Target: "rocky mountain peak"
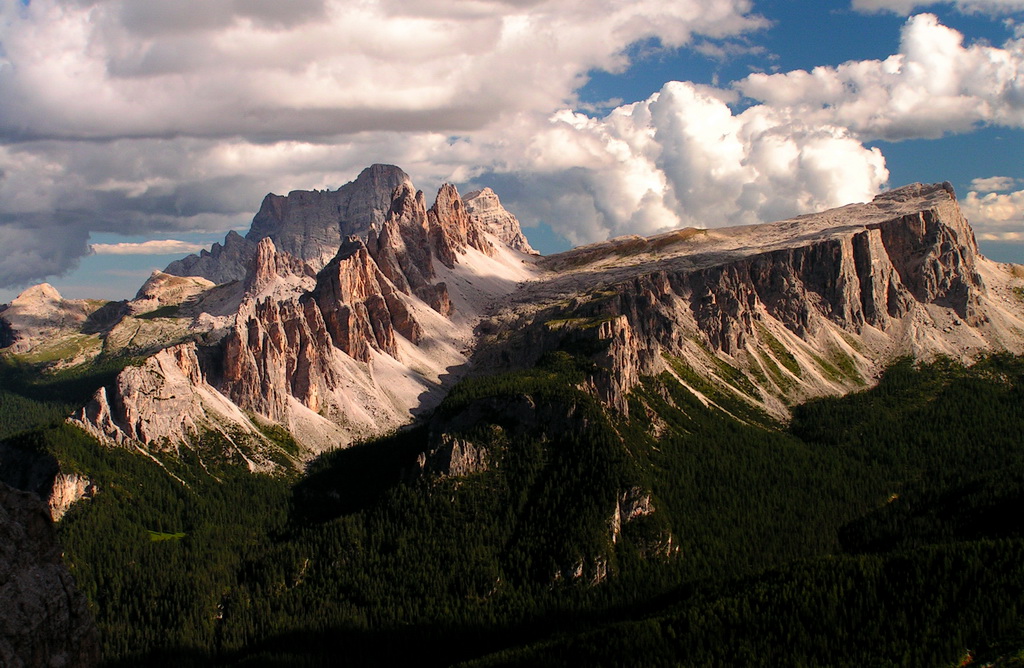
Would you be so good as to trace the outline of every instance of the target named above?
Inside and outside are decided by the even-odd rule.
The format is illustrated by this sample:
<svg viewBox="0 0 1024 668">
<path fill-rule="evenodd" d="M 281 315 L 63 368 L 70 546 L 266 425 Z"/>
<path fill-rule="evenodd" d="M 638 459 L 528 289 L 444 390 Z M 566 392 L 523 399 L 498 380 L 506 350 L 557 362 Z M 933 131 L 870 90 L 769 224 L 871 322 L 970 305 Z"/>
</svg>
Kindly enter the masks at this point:
<svg viewBox="0 0 1024 668">
<path fill-rule="evenodd" d="M 201 277 L 192 276 L 186 277 L 178 276 L 158 271 L 154 271 L 139 290 L 133 300 L 129 301 L 128 308 L 132 314 L 141 314 L 153 311 L 159 308 L 169 306 L 177 306 L 194 299 L 199 295 L 213 287 L 214 283 Z"/>
<path fill-rule="evenodd" d="M 24 308 L 44 308 L 48 305 L 64 301 L 59 292 L 50 284 L 45 282 L 40 284 L 29 287 L 22 292 L 12 301 L 11 305 Z"/>
<path fill-rule="evenodd" d="M 180 276 L 196 276 L 204 278 L 216 284 L 222 284 L 244 279 L 247 266 L 255 250 L 255 243 L 243 237 L 233 230 L 227 233 L 223 244 L 214 243 L 209 251 L 203 250 L 198 254 L 193 254 L 169 264 L 165 269 L 165 273 Z"/>
<path fill-rule="evenodd" d="M 380 269 L 364 243 L 356 237 L 348 237 L 333 260 L 318 274 L 317 285 L 310 296 L 317 304 L 335 346 L 356 360 L 369 361 L 371 347 L 396 358 L 400 357 L 395 336 L 396 331 L 414 344 L 418 342 L 422 332 L 394 285 Z"/>
<path fill-rule="evenodd" d="M 427 217 L 431 246 L 435 254 L 441 262 L 451 269 L 456 262 L 458 255 L 471 246 L 487 255 L 493 255 L 494 249 L 484 237 L 484 230 L 469 217 L 466 208 L 455 186 L 451 184 L 444 184 L 440 189 L 433 205 L 427 213 Z"/>
<path fill-rule="evenodd" d="M 668 373 L 730 384 L 759 409 L 783 417 L 793 401 L 859 387 L 896 355 L 949 354 L 964 358 L 986 349 L 1023 349 L 1024 316 L 990 297 L 1008 289 L 993 264 L 983 259 L 948 184 L 912 185 L 879 196 L 873 201 L 764 225 L 709 230 L 681 229 L 650 237 L 628 236 L 534 261 L 517 221 L 489 188 L 461 198 L 455 185 L 445 184 L 430 207 L 401 170 L 381 164 L 364 170 L 355 181 L 334 192 L 300 191 L 268 199 L 246 239 L 234 233 L 196 262 L 248 252 L 240 283 L 209 290 L 225 306 L 209 334 L 135 379 L 129 371 L 80 418 L 110 437 L 153 442 L 191 432 L 204 422 L 133 425 L 132 419 L 186 393 L 159 389 L 164 377 L 202 386 L 190 404 L 258 433 L 245 413 L 288 426 L 302 443 L 336 443 L 398 426 L 439 398 L 461 368 L 496 370 L 531 366 L 547 351 L 582 351 L 597 370 L 580 387 L 621 413 L 630 410 L 629 394 L 642 378 Z M 142 408 L 136 388 L 145 386 L 154 402 Z M 285 248 L 305 250 L 316 247 L 312 261 Z M 363 206 L 362 223 L 344 216 Z M 109 412 L 116 429 L 101 420 Z"/>
<path fill-rule="evenodd" d="M 642 377 L 668 372 L 687 379 L 695 390 L 703 378 L 733 386 L 751 403 L 785 418 L 788 405 L 811 396 L 849 391 L 874 377 L 896 356 L 930 357 L 940 353 L 967 360 L 987 350 L 1024 351 L 1024 313 L 1010 296 L 1013 274 L 979 256 L 974 236 L 948 184 L 914 184 L 879 196 L 875 200 L 769 224 L 709 230 L 679 230 L 649 238 L 633 237 L 607 241 L 540 260 L 556 275 L 525 287 L 481 330 L 496 343 L 482 346 L 476 365 L 530 366 L 543 352 L 562 349 L 586 351 L 599 370 L 588 382 L 588 388 L 610 406 L 625 412 L 629 391 Z"/>
<path fill-rule="evenodd" d="M 90 314 L 101 305 L 97 302 L 88 302 L 84 300 L 65 300 L 53 286 L 47 283 L 43 283 L 28 288 L 18 295 L 0 314 L 0 343 L 6 344 L 12 353 L 27 352 L 58 334 L 78 330 L 84 326 Z"/>
<path fill-rule="evenodd" d="M 498 197 L 490 187 L 467 193 L 463 198 L 467 212 L 472 219 L 497 238 L 511 247 L 524 253 L 537 254 L 523 234 L 518 219 L 503 207 Z"/>
<path fill-rule="evenodd" d="M 260 210 L 254 218 L 247 239 L 254 242 L 267 237 L 273 239 L 278 249 L 306 262 L 317 271 L 332 259 L 343 239 L 348 236 L 364 236 L 372 227 L 381 225 L 390 210 L 395 190 L 403 186 L 411 187 L 411 181 L 408 175 L 397 166 L 377 164 L 363 170 L 355 180 L 334 191 L 292 191 L 287 196 L 267 195 Z"/>
<path fill-rule="evenodd" d="M 384 222 L 376 229 L 370 229 L 366 244 L 380 268 L 399 289 L 407 293 L 411 290 L 418 292 L 435 277 L 432 257 L 428 243 L 427 226 L 427 216 L 423 191 L 415 191 L 407 184 L 395 189 L 390 210 Z"/>
<path fill-rule="evenodd" d="M 284 252 L 278 251 L 272 239 L 267 237 L 258 241 L 244 280 L 244 293 L 247 297 L 254 298 L 265 295 L 277 288 L 286 291 L 299 292 L 311 286 L 316 274 L 310 266 L 298 259 Z"/>
<path fill-rule="evenodd" d="M 272 239 L 276 249 L 308 264 L 315 272 L 323 268 L 334 256 L 343 239 L 351 235 L 364 237 L 372 228 L 381 226 L 391 209 L 392 197 L 398 187 L 412 187 L 410 177 L 397 166 L 377 164 L 363 170 L 357 178 L 335 190 L 290 191 L 286 196 L 267 194 L 244 239 L 234 231 L 228 233 L 223 244 L 214 244 L 213 248 L 171 263 L 165 270 L 169 274 L 202 276 L 218 284 L 244 279 L 257 244 L 264 238 Z"/>
<path fill-rule="evenodd" d="M 153 363 L 124 371 L 113 385 L 102 389 L 74 420 L 107 442 L 138 443 L 152 449 L 188 439 L 205 429 L 236 423 L 229 431 L 242 433 L 245 441 L 260 441 L 257 419 L 283 424 L 311 451 L 407 423 L 411 412 L 440 401 L 442 385 L 455 381 L 450 369 L 462 367 L 480 310 L 533 274 L 533 265 L 508 249 L 497 251 L 484 225 L 470 217 L 455 186 L 444 185 L 429 211 L 423 195 L 396 166 L 375 165 L 338 191 L 294 191 L 286 197 L 268 196 L 246 237 L 230 232 L 223 244 L 172 265 L 177 270 L 231 278 L 229 283 L 212 287 L 200 278 L 158 277 L 143 292 L 161 292 L 189 282 L 210 288 L 162 326 L 178 328 L 179 354 L 150 357 Z M 247 454 L 257 469 L 266 468 L 254 454 L 262 445 Z M 146 419 L 150 413 L 167 413 L 167 419 Z M 182 384 L 193 383 L 197 390 L 185 393 Z"/>
</svg>

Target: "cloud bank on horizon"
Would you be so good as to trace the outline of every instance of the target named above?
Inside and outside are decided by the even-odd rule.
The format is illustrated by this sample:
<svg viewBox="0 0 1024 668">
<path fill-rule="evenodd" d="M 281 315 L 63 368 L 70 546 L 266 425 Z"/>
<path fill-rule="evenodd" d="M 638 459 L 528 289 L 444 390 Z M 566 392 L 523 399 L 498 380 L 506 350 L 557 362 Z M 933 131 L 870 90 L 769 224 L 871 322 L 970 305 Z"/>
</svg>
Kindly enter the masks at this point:
<svg viewBox="0 0 1024 668">
<path fill-rule="evenodd" d="M 966 13 L 1007 14 L 1024 10 L 1024 1 L 1020 0 L 853 0 L 852 7 L 860 11 L 874 12 L 887 11 L 904 15 L 909 14 L 916 10 L 939 4 L 950 4 L 960 11 Z"/>
<path fill-rule="evenodd" d="M 261 0 L 31 0 L 0 0 L 0 249 L 0 288 L 59 275 L 88 252 L 157 252 L 174 246 L 171 241 L 89 247 L 89 233 L 149 234 L 160 239 L 189 232 L 225 231 L 247 225 L 265 192 L 340 186 L 373 161 L 403 166 L 425 190 L 446 181 L 482 185 L 490 177 L 517 184 L 503 200 L 528 225 L 542 221 L 575 244 L 627 233 L 648 234 L 680 225 L 717 226 L 775 220 L 806 211 L 871 199 L 889 180 L 884 155 L 868 141 L 935 137 L 988 125 L 1024 129 L 1024 34 L 999 46 L 971 43 L 927 13 L 910 17 L 903 28 L 898 52 L 887 58 L 771 74 L 755 73 L 720 88 L 673 80 L 647 99 L 616 104 L 603 115 L 586 114 L 577 94 L 591 71 L 628 71 L 630 46 L 642 41 L 672 49 L 755 35 L 771 26 L 749 0 L 428 0 L 423 2 L 315 0 L 280 3 Z M 981 236 L 1018 241 L 1024 192 L 1013 178 L 990 174 L 963 200 Z M 960 0 L 960 10 L 999 13 L 1024 10 L 1024 0 Z M 856 10 L 907 13 L 930 4 L 896 0 L 854 0 Z"/>
</svg>

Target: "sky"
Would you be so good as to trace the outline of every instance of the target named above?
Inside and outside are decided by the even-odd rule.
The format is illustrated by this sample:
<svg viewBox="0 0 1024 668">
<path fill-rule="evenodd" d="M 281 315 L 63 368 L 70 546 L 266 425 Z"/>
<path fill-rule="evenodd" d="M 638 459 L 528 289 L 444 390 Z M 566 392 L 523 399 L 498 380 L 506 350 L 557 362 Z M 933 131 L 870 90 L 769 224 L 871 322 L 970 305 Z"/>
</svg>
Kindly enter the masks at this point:
<svg viewBox="0 0 1024 668">
<path fill-rule="evenodd" d="M 858 201 L 906 183 L 950 181 L 987 257 L 1024 263 L 1024 0 L 835 0 L 161 0 L 0 0 L 0 302 L 10 301 L 23 287 L 46 280 L 69 298 L 129 299 L 153 269 L 221 239 L 232 228 L 244 233 L 266 192 L 338 188 L 372 163 L 399 164 L 430 199 L 444 181 L 463 191 L 490 185 L 522 222 L 532 243 L 544 253 L 625 234 L 651 234 L 682 226 L 713 227 L 770 221 Z"/>
</svg>

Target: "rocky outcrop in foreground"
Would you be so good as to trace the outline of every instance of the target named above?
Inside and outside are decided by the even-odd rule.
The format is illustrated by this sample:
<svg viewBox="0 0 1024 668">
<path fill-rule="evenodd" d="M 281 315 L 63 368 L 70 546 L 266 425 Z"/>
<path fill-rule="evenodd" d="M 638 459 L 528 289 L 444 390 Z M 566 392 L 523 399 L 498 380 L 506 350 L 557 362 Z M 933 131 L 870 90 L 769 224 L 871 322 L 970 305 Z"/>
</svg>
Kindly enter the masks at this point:
<svg viewBox="0 0 1024 668">
<path fill-rule="evenodd" d="M 76 589 L 72 577 L 61 561 L 61 552 L 47 509 L 35 495 L 17 490 L 0 483 L 0 665 L 10 668 L 73 667 L 87 668 L 99 663 L 100 653 L 98 633 L 89 613 L 85 597 Z"/>
</svg>

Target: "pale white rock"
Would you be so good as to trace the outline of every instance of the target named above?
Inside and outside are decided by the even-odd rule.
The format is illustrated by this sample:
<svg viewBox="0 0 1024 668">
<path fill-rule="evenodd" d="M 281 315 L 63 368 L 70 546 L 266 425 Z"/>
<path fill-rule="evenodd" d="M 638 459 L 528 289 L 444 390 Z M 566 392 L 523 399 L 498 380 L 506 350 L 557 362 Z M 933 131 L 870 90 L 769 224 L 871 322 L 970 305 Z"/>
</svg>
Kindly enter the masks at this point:
<svg viewBox="0 0 1024 668">
<path fill-rule="evenodd" d="M 906 354 L 923 360 L 942 353 L 966 361 L 988 351 L 1024 352 L 1024 303 L 1008 299 L 1012 274 L 979 255 L 974 237 L 948 184 L 913 185 L 881 195 L 870 203 L 853 205 L 770 224 L 710 230 L 683 229 L 649 238 L 624 237 L 540 259 L 538 266 L 552 272 L 518 291 L 481 327 L 485 340 L 474 362 L 499 369 L 532 365 L 544 352 L 565 347 L 596 350 L 592 357 L 599 368 L 586 385 L 608 404 L 625 413 L 627 395 L 642 376 L 676 372 L 666 358 L 674 358 L 712 383 L 785 420 L 789 406 L 814 396 L 843 393 L 871 384 L 893 359 Z M 745 385 L 725 371 L 722 362 L 746 376 Z"/>
<path fill-rule="evenodd" d="M 190 276 L 186 277 L 177 276 L 158 271 L 154 271 L 137 293 L 133 300 L 128 302 L 128 312 L 133 315 L 145 314 L 163 307 L 180 306 L 188 302 L 193 302 L 201 295 L 214 287 L 214 283 L 201 277 Z"/>
<path fill-rule="evenodd" d="M 394 191 L 401 186 L 412 186 L 409 177 L 398 166 L 377 164 L 364 169 L 356 179 L 335 190 L 293 191 L 284 196 L 267 194 L 244 239 L 234 231 L 228 233 L 223 244 L 214 244 L 210 251 L 205 250 L 172 263 L 164 270 L 167 274 L 202 276 L 218 284 L 244 280 L 259 242 L 267 237 L 273 241 L 277 250 L 306 263 L 315 271 L 322 269 L 335 255 L 343 239 L 353 235 L 363 237 L 373 228 L 380 228 L 390 208 Z"/>
<path fill-rule="evenodd" d="M 515 250 L 525 253 L 537 255 L 537 253 L 530 245 L 523 233 L 518 219 L 503 207 L 498 197 L 490 187 L 479 190 L 473 191 L 463 196 L 467 213 L 477 223 L 503 243 Z"/>
<path fill-rule="evenodd" d="M 468 216 L 456 189 L 446 184 L 430 211 L 402 171 L 384 166 L 364 171 L 353 187 L 343 187 L 348 207 L 367 220 L 367 241 L 351 235 L 334 247 L 334 257 L 313 274 L 318 259 L 302 260 L 280 248 L 299 223 L 340 230 L 338 219 L 304 218 L 301 209 L 330 194 L 289 196 L 288 207 L 303 201 L 302 207 L 263 214 L 248 237 L 256 240 L 242 279 L 190 297 L 187 313 L 197 313 L 188 331 L 219 340 L 201 364 L 196 343 L 169 349 L 122 373 L 111 390 L 102 390 L 75 419 L 112 443 L 141 444 L 149 450 L 188 441 L 212 428 L 256 435 L 250 417 L 285 426 L 303 447 L 303 458 L 395 429 L 435 406 L 466 369 L 475 326 L 483 312 L 537 273 L 534 257 L 510 248 Z M 389 204 L 380 220 L 380 194 L 386 187 Z M 273 198 L 265 207 L 285 206 Z M 157 410 L 169 417 L 152 417 Z"/>
<path fill-rule="evenodd" d="M 489 454 L 486 448 L 481 447 L 466 439 L 457 437 L 447 433 L 442 433 L 439 438 L 439 442 L 436 447 L 432 448 L 429 454 L 425 452 L 419 455 L 418 462 L 421 470 L 439 474 L 443 476 L 460 477 L 475 473 L 487 471 L 490 467 Z"/>
<path fill-rule="evenodd" d="M 616 543 L 621 533 L 622 526 L 638 518 L 653 514 L 655 510 L 651 493 L 634 486 L 620 493 L 617 497 L 615 507 L 609 521 L 612 542 Z"/>
<path fill-rule="evenodd" d="M 645 375 L 674 374 L 708 406 L 715 400 L 669 360 L 677 360 L 707 381 L 782 419 L 793 402 L 866 386 L 895 356 L 947 353 L 963 360 L 989 350 L 1024 351 L 1024 305 L 1012 298 L 1013 274 L 979 256 L 973 236 L 948 185 L 915 185 L 882 195 L 874 201 L 765 225 L 711 230 L 682 229 L 648 238 L 627 237 L 540 259 L 516 241 L 514 221 L 487 190 L 463 199 L 447 184 L 430 209 L 399 169 L 385 166 L 372 168 L 338 193 L 309 193 L 268 199 L 246 242 L 252 245 L 239 279 L 195 296 L 193 333 L 204 332 L 204 343 L 172 348 L 125 372 L 79 414 L 79 422 L 110 440 L 167 448 L 211 428 L 260 440 L 253 418 L 286 426 L 304 448 L 302 457 L 389 431 L 436 405 L 450 386 L 471 369 L 484 373 L 532 365 L 544 352 L 564 348 L 588 351 L 596 370 L 582 385 L 610 406 L 626 414 L 628 393 Z M 480 465 L 461 443 L 457 459 Z"/>
<path fill-rule="evenodd" d="M 51 517 L 54 522 L 59 521 L 73 504 L 84 498 L 90 498 L 98 492 L 96 485 L 89 479 L 74 472 L 68 473 L 58 472 L 53 481 L 48 503 Z"/>
<path fill-rule="evenodd" d="M 119 374 L 111 391 L 102 386 L 87 405 L 70 417 L 69 421 L 106 443 L 141 449 L 149 453 L 177 452 L 180 447 L 195 443 L 208 432 L 217 434 L 225 440 L 253 471 L 271 471 L 280 467 L 265 452 L 274 447 L 246 414 L 205 380 L 196 352 L 195 344 L 189 343 L 167 348 L 146 359 L 141 366 L 129 366 Z"/>
<path fill-rule="evenodd" d="M 268 237 L 273 240 L 278 249 L 306 262 L 318 272 L 333 258 L 342 242 L 348 236 L 364 237 L 371 227 L 380 226 L 390 209 L 393 194 L 400 186 L 412 186 L 409 176 L 397 166 L 377 164 L 364 169 L 355 180 L 334 191 L 292 191 L 286 196 L 268 195 L 254 219 L 246 239 L 255 242 Z"/>
<path fill-rule="evenodd" d="M 102 302 L 82 300 L 65 300 L 53 286 L 46 282 L 28 288 L 18 295 L 7 307 L 0 311 L 0 319 L 6 324 L 2 327 L 7 333 L 0 333 L 0 346 L 5 344 L 9 352 L 20 353 L 28 352 L 58 336 L 78 332 L 86 322 L 90 314 L 99 308 Z"/>
<path fill-rule="evenodd" d="M 165 273 L 181 276 L 197 276 L 205 278 L 216 284 L 222 284 L 242 280 L 256 247 L 256 242 L 245 238 L 233 230 L 227 233 L 223 244 L 214 243 L 209 251 L 204 250 L 171 263 L 164 269 Z"/>
</svg>

